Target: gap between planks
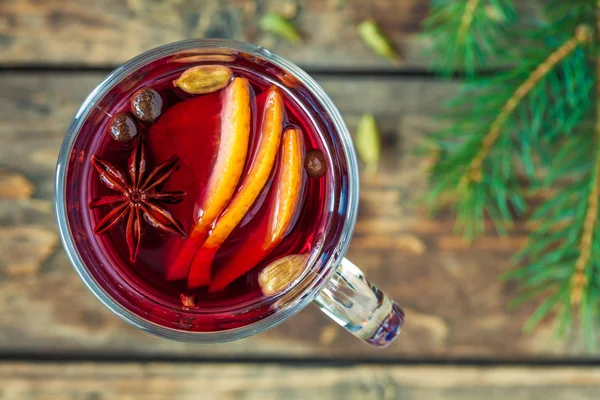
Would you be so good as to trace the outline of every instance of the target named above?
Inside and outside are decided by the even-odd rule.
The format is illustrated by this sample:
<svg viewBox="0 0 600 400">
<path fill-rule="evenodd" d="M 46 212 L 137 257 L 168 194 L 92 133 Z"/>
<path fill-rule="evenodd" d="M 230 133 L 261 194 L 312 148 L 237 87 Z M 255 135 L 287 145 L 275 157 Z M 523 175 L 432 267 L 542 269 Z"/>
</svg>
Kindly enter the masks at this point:
<svg viewBox="0 0 600 400">
<path fill-rule="evenodd" d="M 410 357 L 381 358 L 377 357 L 363 357 L 357 359 L 334 357 L 284 357 L 255 355 L 233 356 L 223 355 L 206 357 L 193 355 L 187 356 L 168 354 L 159 354 L 121 353 L 117 354 L 89 352 L 15 352 L 5 351 L 0 353 L 0 364 L 15 363 L 49 364 L 58 363 L 97 363 L 106 364 L 121 363 L 126 364 L 155 363 L 185 364 L 190 363 L 205 364 L 278 365 L 282 366 L 343 367 L 372 366 L 389 366 L 443 367 L 447 366 L 462 367 L 502 367 L 513 368 L 524 367 L 536 369 L 541 368 L 562 368 L 566 367 L 589 368 L 600 368 L 600 360 L 592 357 L 574 357 L 521 359 L 517 358 L 503 359 L 464 357 L 466 358 L 446 357 L 428 357 L 424 358 Z M 373 349 L 373 353 L 377 354 L 380 350 Z"/>
<path fill-rule="evenodd" d="M 411 78 L 432 79 L 445 81 L 452 80 L 464 80 L 467 76 L 462 72 L 457 72 L 450 77 L 442 77 L 432 70 L 417 68 L 410 68 L 398 69 L 394 67 L 373 69 L 358 69 L 307 67 L 300 65 L 300 68 L 310 75 L 318 75 L 326 77 L 355 78 L 359 78 L 363 77 L 370 78 Z M 93 66 L 85 64 L 62 64 L 58 65 L 48 64 L 0 64 L 0 73 L 30 73 L 34 74 L 41 73 L 102 73 L 107 74 L 120 66 L 118 65 L 99 65 Z M 479 71 L 477 76 L 482 77 L 491 76 L 505 69 L 492 68 Z"/>
</svg>

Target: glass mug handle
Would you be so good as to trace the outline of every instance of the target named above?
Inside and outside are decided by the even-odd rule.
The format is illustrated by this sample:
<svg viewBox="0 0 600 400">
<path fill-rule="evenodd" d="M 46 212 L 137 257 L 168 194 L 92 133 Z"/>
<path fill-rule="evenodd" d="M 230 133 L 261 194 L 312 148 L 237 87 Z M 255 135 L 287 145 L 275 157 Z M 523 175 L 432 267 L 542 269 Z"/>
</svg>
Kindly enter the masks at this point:
<svg viewBox="0 0 600 400">
<path fill-rule="evenodd" d="M 377 288 L 371 285 L 362 272 L 348 260 L 344 258 L 330 280 L 314 300 L 321 310 L 331 318 L 355 336 L 370 345 L 377 347 L 387 347 L 399 334 L 404 322 L 404 311 L 397 305 L 384 293 Z"/>
</svg>

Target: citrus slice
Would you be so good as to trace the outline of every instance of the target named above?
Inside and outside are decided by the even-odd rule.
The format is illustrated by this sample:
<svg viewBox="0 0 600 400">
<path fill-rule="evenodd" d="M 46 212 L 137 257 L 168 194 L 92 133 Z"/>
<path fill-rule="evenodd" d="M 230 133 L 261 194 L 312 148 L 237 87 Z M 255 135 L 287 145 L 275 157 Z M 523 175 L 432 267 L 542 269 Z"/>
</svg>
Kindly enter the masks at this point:
<svg viewBox="0 0 600 400">
<path fill-rule="evenodd" d="M 258 222 L 256 232 L 252 235 L 252 240 L 247 241 L 236 253 L 223 268 L 216 273 L 210 284 L 209 291 L 214 292 L 221 291 L 232 282 L 250 270 L 269 254 L 285 237 L 294 223 L 300 203 L 303 180 L 304 147 L 301 130 L 295 128 L 288 128 L 283 135 L 280 151 L 280 156 L 274 183 L 266 205 L 267 209 Z"/>
<path fill-rule="evenodd" d="M 247 213 L 263 189 L 271 174 L 281 139 L 285 109 L 283 95 L 277 87 L 273 86 L 267 91 L 263 109 L 260 133 L 256 151 L 250 166 L 230 204 L 216 221 L 208 237 L 194 258 L 188 277 L 188 287 L 193 288 L 209 284 L 212 261 L 219 248 Z"/>
<path fill-rule="evenodd" d="M 177 257 L 167 270 L 166 278 L 170 280 L 183 279 L 187 277 L 190 265 L 197 251 L 202 245 L 213 222 L 220 215 L 231 199 L 243 172 L 247 154 L 250 134 L 251 113 L 250 100 L 250 87 L 248 79 L 237 77 L 224 90 L 223 107 L 221 111 L 221 136 L 216 161 L 203 193 L 197 222 Z"/>
</svg>

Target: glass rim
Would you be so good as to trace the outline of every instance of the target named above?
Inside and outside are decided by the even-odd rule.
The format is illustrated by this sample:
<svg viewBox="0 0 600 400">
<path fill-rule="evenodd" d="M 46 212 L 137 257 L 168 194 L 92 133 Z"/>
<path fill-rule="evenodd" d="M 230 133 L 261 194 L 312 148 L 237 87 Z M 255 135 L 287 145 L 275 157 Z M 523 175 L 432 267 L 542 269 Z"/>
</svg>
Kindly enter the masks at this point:
<svg viewBox="0 0 600 400">
<path fill-rule="evenodd" d="M 359 179 L 356 155 L 350 134 L 338 110 L 329 97 L 317 82 L 298 66 L 262 47 L 238 41 L 219 39 L 191 39 L 163 45 L 145 52 L 122 64 L 105 77 L 103 81 L 94 88 L 82 103 L 67 130 L 58 157 L 55 179 L 55 213 L 62 244 L 72 265 L 86 286 L 104 306 L 121 318 L 135 327 L 159 336 L 179 341 L 196 342 L 222 342 L 246 337 L 269 329 L 288 319 L 311 303 L 331 278 L 348 249 L 350 240 L 357 218 L 359 194 Z M 122 305 L 106 292 L 91 274 L 81 258 L 75 245 L 67 219 L 66 200 L 66 169 L 69 155 L 73 147 L 78 134 L 93 106 L 99 100 L 126 75 L 152 62 L 175 53 L 200 48 L 225 49 L 261 57 L 295 77 L 314 95 L 331 119 L 335 127 L 336 137 L 342 145 L 343 154 L 348 171 L 347 205 L 343 228 L 333 252 L 323 265 L 324 273 L 283 308 L 260 320 L 242 327 L 213 332 L 196 332 L 172 329 L 142 318 Z"/>
</svg>

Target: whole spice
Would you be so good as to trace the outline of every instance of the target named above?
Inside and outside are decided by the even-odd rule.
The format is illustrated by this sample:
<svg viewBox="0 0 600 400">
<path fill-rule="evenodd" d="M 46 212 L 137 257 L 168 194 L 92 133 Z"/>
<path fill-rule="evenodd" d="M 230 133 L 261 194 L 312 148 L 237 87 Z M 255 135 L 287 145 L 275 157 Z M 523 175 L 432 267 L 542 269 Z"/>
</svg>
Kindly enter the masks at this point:
<svg viewBox="0 0 600 400">
<path fill-rule="evenodd" d="M 276 260 L 271 263 L 260 272 L 258 279 L 259 285 L 264 295 L 268 296 L 272 296 L 281 292 L 288 288 L 302 273 L 306 267 L 309 257 L 309 253 L 299 254 L 286 256 Z"/>
<path fill-rule="evenodd" d="M 129 178 L 115 166 L 98 158 L 96 155 L 92 156 L 92 164 L 100 175 L 100 180 L 110 189 L 119 194 L 104 196 L 90 202 L 89 207 L 93 209 L 102 206 L 110 206 L 111 210 L 101 219 L 94 229 L 95 233 L 99 235 L 103 234 L 123 220 L 126 220 L 126 239 L 130 254 L 130 261 L 135 262 L 141 241 L 142 232 L 141 228 L 142 218 L 150 225 L 163 231 L 178 235 L 185 238 L 186 234 L 182 225 L 166 210 L 156 203 L 176 204 L 182 201 L 187 193 L 181 191 L 169 192 L 163 192 L 159 189 L 179 167 L 179 158 L 175 155 L 156 168 L 146 176 L 146 154 L 141 136 L 128 160 L 128 170 Z"/>
<path fill-rule="evenodd" d="M 297 43 L 302 41 L 301 37 L 294 25 L 287 19 L 276 13 L 271 12 L 264 15 L 259 22 L 259 26 L 261 30 L 272 33 L 292 43 Z"/>
<path fill-rule="evenodd" d="M 375 173 L 377 169 L 380 157 L 381 149 L 381 143 L 380 136 L 374 116 L 369 114 L 367 114 L 362 116 L 358 124 L 354 142 L 359 155 L 366 165 L 366 173 Z"/>
<path fill-rule="evenodd" d="M 319 178 L 325 175 L 327 171 L 327 161 L 323 152 L 319 149 L 311 149 L 307 151 L 305 159 L 305 169 L 308 175 L 313 178 Z"/>
<path fill-rule="evenodd" d="M 163 106 L 163 100 L 160 94 L 155 89 L 139 89 L 132 97 L 130 105 L 132 114 L 141 121 L 146 122 L 154 122 L 161 114 Z"/>
<path fill-rule="evenodd" d="M 388 59 L 395 63 L 400 63 L 401 58 L 391 43 L 378 26 L 373 20 L 366 20 L 358 25 L 358 34 L 367 47 L 371 49 L 375 54 Z"/>
<path fill-rule="evenodd" d="M 186 69 L 178 79 L 173 82 L 173 85 L 190 94 L 207 94 L 221 89 L 228 85 L 231 79 L 233 74 L 232 70 L 228 67 L 220 65 L 202 65 Z"/>
<path fill-rule="evenodd" d="M 138 135 L 138 128 L 137 124 L 135 120 L 130 114 L 125 112 L 120 112 L 111 117 L 108 124 L 109 131 L 113 139 L 120 142 L 126 142 L 131 140 Z"/>
</svg>

